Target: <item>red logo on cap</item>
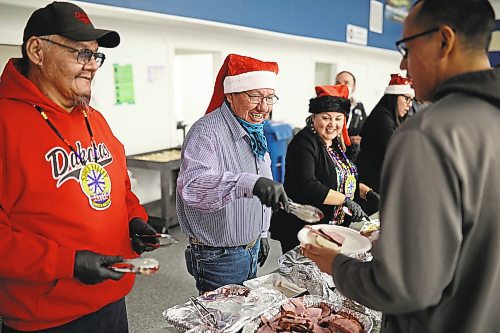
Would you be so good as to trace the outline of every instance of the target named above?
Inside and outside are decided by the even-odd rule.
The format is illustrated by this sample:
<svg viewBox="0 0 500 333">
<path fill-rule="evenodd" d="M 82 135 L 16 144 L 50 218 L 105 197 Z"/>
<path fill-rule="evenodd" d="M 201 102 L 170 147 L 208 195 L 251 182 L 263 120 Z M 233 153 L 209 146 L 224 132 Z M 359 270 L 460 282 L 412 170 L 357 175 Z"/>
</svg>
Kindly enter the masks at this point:
<svg viewBox="0 0 500 333">
<path fill-rule="evenodd" d="M 92 23 L 91 22 L 89 18 L 86 13 L 82 12 L 74 12 L 74 14 L 75 18 L 83 23 L 88 24 Z"/>
</svg>

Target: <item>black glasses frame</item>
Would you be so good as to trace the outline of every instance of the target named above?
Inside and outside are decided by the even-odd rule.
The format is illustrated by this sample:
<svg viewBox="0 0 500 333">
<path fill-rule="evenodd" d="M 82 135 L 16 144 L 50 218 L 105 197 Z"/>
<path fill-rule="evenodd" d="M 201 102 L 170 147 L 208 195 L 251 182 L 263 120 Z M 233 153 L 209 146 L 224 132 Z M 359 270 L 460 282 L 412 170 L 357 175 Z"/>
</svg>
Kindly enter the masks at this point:
<svg viewBox="0 0 500 333">
<path fill-rule="evenodd" d="M 93 52 L 92 50 L 88 49 L 77 49 L 51 40 L 46 38 L 40 38 L 40 39 L 56 45 L 67 49 L 71 51 L 72 52 L 77 52 L 77 60 L 79 63 L 84 65 L 88 63 L 93 58 L 94 58 L 99 68 L 100 67 L 101 67 L 104 62 L 105 58 L 105 54 L 100 52 Z"/>
<path fill-rule="evenodd" d="M 276 103 L 279 99 L 279 97 L 275 95 L 269 96 L 265 96 L 267 97 L 262 96 L 250 95 L 250 94 L 246 92 L 242 92 L 248 96 L 251 103 L 258 104 L 262 103 L 263 99 L 265 101 L 267 105 L 272 105 Z M 256 98 L 260 99 L 257 102 Z"/>
<path fill-rule="evenodd" d="M 404 95 L 399 95 L 402 96 L 403 96 L 405 100 L 406 104 L 410 104 L 410 102 L 413 102 L 413 97 L 408 96 Z"/>
<path fill-rule="evenodd" d="M 415 39 L 429 34 L 434 33 L 440 30 L 440 27 L 434 27 L 434 28 L 427 30 L 402 39 L 395 42 L 396 47 L 397 49 L 403 57 L 406 57 L 408 52 L 406 45 L 407 42 Z"/>
</svg>

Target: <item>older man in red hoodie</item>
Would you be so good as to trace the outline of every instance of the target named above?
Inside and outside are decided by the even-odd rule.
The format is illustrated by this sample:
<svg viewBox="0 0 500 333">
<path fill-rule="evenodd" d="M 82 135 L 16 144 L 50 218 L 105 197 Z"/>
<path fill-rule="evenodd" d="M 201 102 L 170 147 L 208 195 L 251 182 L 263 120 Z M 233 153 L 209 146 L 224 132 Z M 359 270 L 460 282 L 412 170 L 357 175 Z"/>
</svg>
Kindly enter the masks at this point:
<svg viewBox="0 0 500 333">
<path fill-rule="evenodd" d="M 0 84 L 0 233 L 2 237 L 0 244 L 0 313 L 3 318 L 3 332 L 41 331 L 46 332 L 128 332 L 128 325 L 124 297 L 132 288 L 134 277 L 113 271 L 109 266 L 155 247 L 140 241 L 138 235 L 154 234 L 155 230 L 145 222 L 147 215 L 130 188 L 123 145 L 115 137 L 101 114 L 89 106 L 92 79 L 106 58 L 98 47 L 116 47 L 121 40 L 115 31 L 95 29 L 85 12 L 73 3 L 55 2 L 33 12 L 25 28 L 22 47 L 23 59 L 10 59 L 3 72 Z"/>
</svg>

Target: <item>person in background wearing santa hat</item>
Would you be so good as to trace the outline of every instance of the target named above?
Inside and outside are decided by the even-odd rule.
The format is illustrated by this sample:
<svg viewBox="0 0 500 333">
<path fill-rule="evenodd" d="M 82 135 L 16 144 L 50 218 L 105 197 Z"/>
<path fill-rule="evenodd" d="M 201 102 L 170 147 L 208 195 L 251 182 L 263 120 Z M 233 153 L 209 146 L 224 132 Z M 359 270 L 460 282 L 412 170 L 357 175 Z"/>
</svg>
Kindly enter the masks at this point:
<svg viewBox="0 0 500 333">
<path fill-rule="evenodd" d="M 277 63 L 263 61 L 231 53 L 226 58 L 217 76 L 212 99 L 205 115 L 193 124 L 182 147 L 180 170 L 177 183 L 177 212 L 180 226 L 189 241 L 185 254 L 187 269 L 196 281 L 196 286 L 200 293 L 213 290 L 226 284 L 241 284 L 245 281 L 256 277 L 257 262 L 262 266 L 267 259 L 269 248 L 267 237 L 272 208 L 288 210 L 288 199 L 282 185 L 272 180 L 271 163 L 263 126 L 278 99 L 275 92 L 278 69 Z"/>
<path fill-rule="evenodd" d="M 347 125 L 349 137 L 351 145 L 347 147 L 346 152 L 347 156 L 351 161 L 356 162 L 359 153 L 361 140 L 360 131 L 367 117 L 363 104 L 354 98 L 354 93 L 356 89 L 356 78 L 350 71 L 342 71 L 337 74 L 335 84 L 344 84 L 348 86 L 349 90 L 349 98 L 351 105 L 350 110 L 347 116 Z"/>
<path fill-rule="evenodd" d="M 309 110 L 312 115 L 306 119 L 307 125 L 298 133 L 294 137 L 287 148 L 284 186 L 291 199 L 297 203 L 311 205 L 319 208 L 324 214 L 324 218 L 319 222 L 326 224 L 330 223 L 348 226 L 350 222 L 356 222 L 367 216 L 358 204 L 353 201 L 357 187 L 357 170 L 355 165 L 346 155 L 346 146 L 350 145 L 346 124 L 346 117 L 350 110 L 349 89 L 345 84 L 331 86 L 316 86 L 317 97 L 310 99 Z M 283 253 L 289 251 L 299 244 L 297 234 L 302 227 L 307 224 L 293 215 L 282 211 L 276 211 L 273 216 L 270 230 L 272 238 L 280 241 Z M 347 208 L 353 213 L 351 218 L 346 217 L 343 207 Z M 365 185 L 364 192 L 368 191 Z"/>
<path fill-rule="evenodd" d="M 415 95 L 414 90 L 411 86 L 412 81 L 397 74 L 391 74 L 391 78 L 383 96 L 368 117 L 364 124 L 360 134 L 362 138 L 361 146 L 361 150 L 358 156 L 357 163 L 360 181 L 366 184 L 376 192 L 380 192 L 380 177 L 385 154 L 389 141 L 396 130 L 406 118 L 412 104 L 413 99 Z M 360 204 L 367 213 L 371 215 L 379 210 L 377 200 L 364 201 L 359 199 Z M 364 193 L 360 193 L 362 197 Z"/>
</svg>

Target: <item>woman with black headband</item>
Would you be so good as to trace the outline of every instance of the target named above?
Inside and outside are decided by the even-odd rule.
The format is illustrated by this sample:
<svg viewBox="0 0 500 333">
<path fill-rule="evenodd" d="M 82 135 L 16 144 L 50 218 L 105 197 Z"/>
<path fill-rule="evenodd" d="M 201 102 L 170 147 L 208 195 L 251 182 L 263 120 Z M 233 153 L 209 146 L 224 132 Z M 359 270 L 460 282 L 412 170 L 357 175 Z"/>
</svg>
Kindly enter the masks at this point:
<svg viewBox="0 0 500 333">
<path fill-rule="evenodd" d="M 292 140 L 287 149 L 284 187 L 289 198 L 298 203 L 311 205 L 321 209 L 325 216 L 320 223 L 341 225 L 348 226 L 350 222 L 359 221 L 366 215 L 358 204 L 353 201 L 358 188 L 357 179 L 357 170 L 355 164 L 346 157 L 346 145 L 350 145 L 346 124 L 346 115 L 351 107 L 348 99 L 349 91 L 346 85 L 341 84 L 333 86 L 316 86 L 317 97 L 310 100 L 309 112 L 313 114 L 306 119 L 307 124 Z M 299 244 L 297 233 L 306 223 L 294 216 L 283 211 L 277 211 L 273 216 L 270 230 L 272 238 L 280 241 L 283 253 L 289 251 Z M 347 217 L 344 207 L 348 208 L 353 216 Z M 361 184 L 363 195 L 370 189 Z"/>
</svg>

